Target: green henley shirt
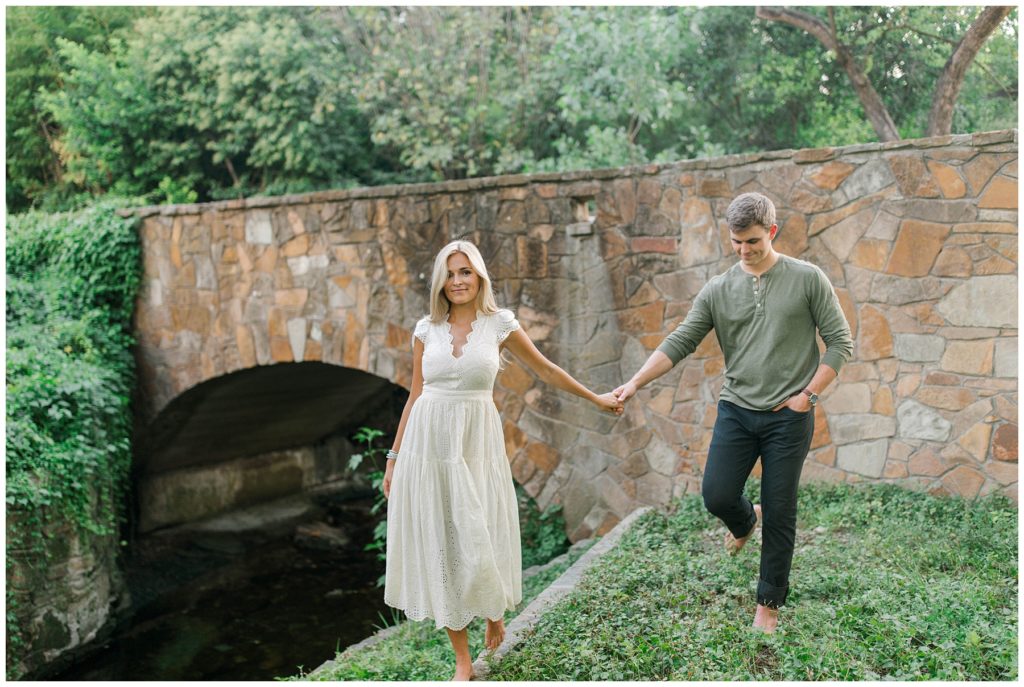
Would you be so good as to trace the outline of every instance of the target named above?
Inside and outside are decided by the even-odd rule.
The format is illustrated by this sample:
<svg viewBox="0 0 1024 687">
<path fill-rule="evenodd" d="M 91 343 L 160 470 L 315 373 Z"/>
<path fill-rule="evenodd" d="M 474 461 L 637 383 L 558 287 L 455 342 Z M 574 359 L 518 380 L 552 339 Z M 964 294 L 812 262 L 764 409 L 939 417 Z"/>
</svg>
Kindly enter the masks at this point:
<svg viewBox="0 0 1024 687">
<path fill-rule="evenodd" d="M 759 277 L 746 273 L 739 263 L 711 280 L 701 289 L 684 321 L 657 347 L 675 364 L 693 352 L 713 327 L 724 356 L 726 378 L 719 398 L 752 410 L 769 410 L 805 388 L 822 362 L 838 372 L 852 354 L 851 332 L 832 286 L 820 268 L 807 262 L 780 254 L 777 263 Z M 816 329 L 827 347 L 821 357 L 815 335 Z"/>
</svg>

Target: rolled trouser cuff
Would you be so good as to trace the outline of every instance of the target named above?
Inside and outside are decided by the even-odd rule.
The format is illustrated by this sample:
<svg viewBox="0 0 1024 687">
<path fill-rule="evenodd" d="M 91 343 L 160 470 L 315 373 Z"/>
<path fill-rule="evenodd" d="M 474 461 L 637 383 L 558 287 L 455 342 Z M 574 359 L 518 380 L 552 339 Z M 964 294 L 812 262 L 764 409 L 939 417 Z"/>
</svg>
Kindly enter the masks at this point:
<svg viewBox="0 0 1024 687">
<path fill-rule="evenodd" d="M 788 593 L 788 586 L 776 586 L 769 583 L 762 579 L 759 579 L 757 589 L 757 603 L 772 609 L 777 609 L 785 604 Z"/>
<path fill-rule="evenodd" d="M 756 512 L 752 512 L 750 518 L 742 525 L 738 529 L 727 526 L 727 527 L 735 538 L 739 539 L 747 537 L 753 534 L 757 524 Z"/>
</svg>

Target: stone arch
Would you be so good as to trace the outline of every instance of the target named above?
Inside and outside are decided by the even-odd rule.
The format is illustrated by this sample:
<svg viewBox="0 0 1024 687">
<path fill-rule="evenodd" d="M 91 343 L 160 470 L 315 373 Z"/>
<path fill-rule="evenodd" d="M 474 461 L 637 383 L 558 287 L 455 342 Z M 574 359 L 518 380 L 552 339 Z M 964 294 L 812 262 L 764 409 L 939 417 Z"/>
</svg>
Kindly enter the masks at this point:
<svg viewBox="0 0 1024 687">
<path fill-rule="evenodd" d="M 342 477 L 353 448 L 346 438 L 363 424 L 393 431 L 409 392 L 387 379 L 360 370 L 321 362 L 300 362 L 261 366 L 221 375 L 195 385 L 171 400 L 137 436 L 133 473 L 135 478 L 138 530 L 142 532 L 209 516 L 221 511 L 291 494 Z"/>
</svg>

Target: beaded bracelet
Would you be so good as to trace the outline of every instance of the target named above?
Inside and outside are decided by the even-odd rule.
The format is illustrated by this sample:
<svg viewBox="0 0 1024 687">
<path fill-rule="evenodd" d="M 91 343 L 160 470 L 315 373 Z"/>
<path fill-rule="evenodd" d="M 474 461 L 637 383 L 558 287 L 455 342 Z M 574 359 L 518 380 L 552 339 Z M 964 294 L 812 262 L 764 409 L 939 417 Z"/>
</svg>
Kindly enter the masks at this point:
<svg viewBox="0 0 1024 687">
<path fill-rule="evenodd" d="M 398 452 L 397 452 L 393 450 L 388 450 L 386 457 L 387 460 L 397 460 L 398 456 Z"/>
</svg>

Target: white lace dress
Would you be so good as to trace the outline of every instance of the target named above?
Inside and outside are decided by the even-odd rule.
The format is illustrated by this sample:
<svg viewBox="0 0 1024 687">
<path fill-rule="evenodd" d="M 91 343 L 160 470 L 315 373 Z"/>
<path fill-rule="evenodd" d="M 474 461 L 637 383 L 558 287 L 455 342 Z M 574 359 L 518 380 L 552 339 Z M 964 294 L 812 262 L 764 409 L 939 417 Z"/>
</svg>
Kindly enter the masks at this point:
<svg viewBox="0 0 1024 687">
<path fill-rule="evenodd" d="M 413 620 L 433 618 L 438 628 L 462 629 L 476 617 L 498 619 L 522 600 L 520 534 L 516 498 L 499 415 L 493 401 L 493 384 L 499 368 L 499 344 L 520 325 L 511 311 L 503 310 L 489 316 L 478 313 L 460 357 L 454 358 L 450 323 L 432 324 L 426 317 L 418 322 L 413 335 L 425 343 L 422 364 L 424 387 L 409 414 L 393 476 L 387 515 L 387 549 L 385 603 L 402 610 Z"/>
</svg>

